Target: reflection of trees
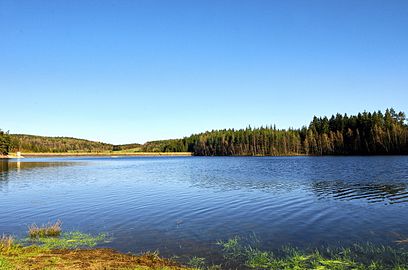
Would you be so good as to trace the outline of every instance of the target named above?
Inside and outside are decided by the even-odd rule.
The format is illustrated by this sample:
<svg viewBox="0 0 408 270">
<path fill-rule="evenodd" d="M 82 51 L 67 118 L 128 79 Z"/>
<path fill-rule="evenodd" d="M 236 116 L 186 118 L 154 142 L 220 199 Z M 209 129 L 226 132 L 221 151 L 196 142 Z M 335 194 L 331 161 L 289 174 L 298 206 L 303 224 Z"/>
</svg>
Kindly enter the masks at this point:
<svg viewBox="0 0 408 270">
<path fill-rule="evenodd" d="M 0 161 L 0 172 L 11 171 L 9 170 L 25 169 L 29 169 L 45 167 L 53 167 L 70 166 L 76 164 L 78 164 L 78 162 L 31 162 L 11 161 Z"/>
<path fill-rule="evenodd" d="M 338 200 L 344 200 L 348 201 L 355 200 L 364 200 L 370 203 L 390 203 L 388 204 L 408 202 L 408 196 L 407 185 L 404 183 L 386 183 L 388 184 L 380 183 L 350 183 L 342 181 L 321 181 L 312 183 L 312 188 L 317 197 L 324 198 L 332 198 Z"/>
<path fill-rule="evenodd" d="M 24 170 L 29 170 L 45 168 L 56 167 L 69 166 L 81 164 L 80 162 L 30 162 L 18 161 L 0 160 L 0 184 L 2 180 L 7 182 L 8 178 L 8 174 L 13 171 L 17 171 L 18 172 Z"/>
<path fill-rule="evenodd" d="M 0 173 L 3 172 L 8 171 L 9 169 L 9 163 L 8 161 L 4 161 L 0 160 Z"/>
</svg>

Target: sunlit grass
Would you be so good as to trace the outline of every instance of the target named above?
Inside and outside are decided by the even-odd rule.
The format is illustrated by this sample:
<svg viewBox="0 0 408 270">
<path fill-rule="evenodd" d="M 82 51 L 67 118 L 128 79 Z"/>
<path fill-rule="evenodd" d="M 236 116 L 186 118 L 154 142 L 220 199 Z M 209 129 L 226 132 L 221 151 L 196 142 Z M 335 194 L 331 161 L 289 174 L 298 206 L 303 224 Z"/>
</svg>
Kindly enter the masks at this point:
<svg viewBox="0 0 408 270">
<path fill-rule="evenodd" d="M 205 267 L 206 265 L 205 258 L 199 257 L 194 256 L 194 257 L 191 258 L 187 264 L 188 265 L 191 267 L 198 269 L 201 269 Z"/>
<path fill-rule="evenodd" d="M 125 254 L 119 253 L 111 249 L 88 249 L 106 240 L 106 234 L 101 234 L 94 236 L 79 232 L 66 232 L 57 237 L 45 237 L 27 238 L 21 241 L 15 240 L 11 237 L 5 236 L 1 237 L 0 262 L 0 270 L 23 270 L 68 269 L 88 269 L 95 270 L 99 269 L 112 270 L 133 270 L 137 269 L 144 270 L 175 270 L 192 269 L 183 266 L 172 260 L 161 258 L 158 252 L 148 252 L 138 255 Z"/>
<path fill-rule="evenodd" d="M 206 259 L 202 257 L 198 257 L 194 256 L 188 261 L 187 265 L 193 269 L 196 270 L 219 270 L 223 269 L 221 265 L 207 265 L 206 260 Z"/>
<path fill-rule="evenodd" d="M 14 269 L 14 268 L 10 262 L 2 256 L 0 254 L 0 269 L 5 270 L 10 270 Z"/>
<path fill-rule="evenodd" d="M 57 222 L 44 225 L 40 227 L 34 224 L 29 227 L 28 236 L 30 237 L 21 241 L 24 244 L 35 244 L 35 245 L 50 249 L 71 249 L 89 247 L 95 247 L 99 243 L 107 240 L 106 234 L 101 234 L 94 236 L 84 233 L 76 231 L 72 232 L 62 232 L 62 223 L 59 219 Z"/>
<path fill-rule="evenodd" d="M 226 268 L 241 265 L 254 269 L 296 269 L 300 270 L 307 269 L 317 269 L 321 270 L 330 269 L 336 270 L 357 269 L 368 269 L 372 270 L 389 269 L 397 270 L 408 269 L 408 253 L 405 249 L 379 245 L 369 244 L 356 244 L 346 248 L 324 248 L 307 251 L 288 246 L 278 249 L 275 253 L 257 248 L 256 245 L 246 244 L 240 237 L 235 237 L 226 241 L 219 241 L 218 244 L 221 248 L 224 255 Z"/>
<path fill-rule="evenodd" d="M 39 238 L 48 237 L 55 237 L 60 235 L 62 230 L 62 223 L 59 219 L 54 223 L 49 223 L 45 225 L 40 226 L 40 227 L 35 224 L 33 224 L 28 227 L 28 231 L 29 237 L 34 238 L 36 238 L 41 237 Z"/>
<path fill-rule="evenodd" d="M 15 245 L 12 252 L 4 253 L 0 251 L 0 270 L 27 270 L 64 269 L 115 270 L 133 270 L 137 269 L 144 270 L 186 270 L 191 268 L 184 267 L 173 261 L 161 258 L 157 253 L 145 253 L 140 255 L 122 254 L 110 249 L 59 249 L 55 250 L 44 247 Z"/>
<path fill-rule="evenodd" d="M 158 251 L 145 253 L 138 255 L 122 254 L 110 249 L 89 249 L 109 240 L 106 234 L 92 235 L 80 232 L 60 232 L 58 236 L 45 234 L 32 237 L 30 233 L 27 239 L 17 240 L 10 236 L 0 235 L 0 269 L 10 270 L 19 269 L 59 269 L 60 265 L 68 269 L 82 269 L 76 267 L 84 262 L 92 264 L 94 268 L 85 269 L 143 269 L 147 270 L 156 269 L 168 270 L 185 269 L 215 270 L 224 269 L 254 269 L 287 270 L 291 269 L 304 270 L 308 269 L 327 270 L 347 270 L 351 269 L 360 270 L 366 269 L 371 270 L 397 270 L 408 269 L 408 251 L 402 245 L 390 246 L 379 245 L 370 243 L 356 244 L 346 247 L 322 247 L 315 249 L 307 249 L 303 250 L 288 245 L 272 251 L 262 249 L 259 241 L 254 235 L 252 238 L 234 237 L 225 241 L 218 241 L 217 244 L 220 248 L 225 260 L 221 265 L 208 265 L 206 258 L 198 257 L 192 257 L 187 264 L 191 268 L 180 266 L 176 261 L 161 258 Z M 113 268 L 105 267 L 110 264 Z M 29 268 L 33 266 L 37 268 Z"/>
<path fill-rule="evenodd" d="M 88 234 L 76 231 L 70 232 L 63 233 L 58 237 L 46 237 L 28 238 L 23 240 L 22 243 L 33 244 L 50 249 L 71 249 L 82 248 L 95 247 L 97 244 L 108 241 L 107 235 L 103 233 L 95 236 Z"/>
</svg>

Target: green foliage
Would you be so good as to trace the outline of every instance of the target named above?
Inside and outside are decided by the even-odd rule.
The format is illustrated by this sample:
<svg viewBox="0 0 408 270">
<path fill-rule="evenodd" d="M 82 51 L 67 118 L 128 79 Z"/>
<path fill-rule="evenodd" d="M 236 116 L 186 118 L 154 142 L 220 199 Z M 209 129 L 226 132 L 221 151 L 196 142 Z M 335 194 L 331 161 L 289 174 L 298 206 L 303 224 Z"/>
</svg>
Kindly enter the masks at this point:
<svg viewBox="0 0 408 270">
<path fill-rule="evenodd" d="M 9 270 L 14 269 L 14 268 L 10 262 L 5 258 L 0 255 L 0 269 L 5 270 Z"/>
<path fill-rule="evenodd" d="M 189 266 L 197 269 L 201 269 L 205 268 L 206 263 L 205 262 L 205 258 L 199 257 L 194 257 L 192 258 L 191 258 L 187 264 Z"/>
<path fill-rule="evenodd" d="M 384 115 L 381 111 L 370 113 L 360 113 L 356 116 L 350 116 L 337 114 L 329 119 L 327 117 L 321 118 L 315 117 L 310 124 L 305 137 L 305 153 L 315 155 L 350 154 L 363 154 L 367 155 L 374 154 L 408 154 L 408 128 L 405 122 L 405 114 L 402 112 L 397 113 L 392 109 L 387 109 Z"/>
<path fill-rule="evenodd" d="M 113 149 L 113 145 L 104 143 L 80 139 L 64 137 L 49 137 L 29 135 L 12 134 L 11 136 L 13 143 L 13 151 L 30 152 L 50 153 L 73 152 L 97 152 L 110 151 Z"/>
<path fill-rule="evenodd" d="M 249 247 L 247 251 L 248 257 L 246 263 L 248 267 L 257 269 L 258 268 L 263 268 L 261 269 L 269 268 L 271 267 L 273 263 L 271 259 L 271 254 L 265 251 L 257 250 L 259 249 L 254 249 Z"/>
<path fill-rule="evenodd" d="M 223 266 L 219 265 L 207 265 L 206 263 L 206 259 L 201 257 L 192 257 L 187 264 L 187 266 L 191 267 L 192 269 L 199 270 L 221 270 Z"/>
<path fill-rule="evenodd" d="M 12 142 L 9 134 L 5 132 L 3 132 L 0 128 L 0 155 L 6 155 L 9 153 L 12 146 Z"/>
<path fill-rule="evenodd" d="M 326 117 L 314 117 L 309 126 L 298 129 L 279 130 L 271 126 L 256 128 L 214 130 L 194 135 L 177 140 L 169 140 L 150 142 L 144 145 L 146 151 L 187 151 L 202 156 L 235 156 L 241 155 L 258 156 L 301 155 L 362 155 L 385 154 L 408 154 L 408 127 L 406 123 L 405 113 L 401 112 L 397 113 L 392 109 L 387 109 L 384 115 L 381 111 L 370 113 L 364 112 L 354 116 L 343 115 L 339 114 L 333 115 L 330 119 Z"/>
<path fill-rule="evenodd" d="M 102 242 L 106 241 L 107 237 L 106 234 L 101 234 L 94 236 L 87 234 L 79 232 L 68 232 L 63 234 L 59 237 L 44 237 L 25 239 L 22 243 L 30 244 L 34 244 L 45 248 L 52 249 L 71 249 L 89 247 L 93 247 Z"/>
<path fill-rule="evenodd" d="M 328 269 L 335 270 L 358 269 L 369 269 L 373 270 L 386 269 L 408 269 L 408 253 L 405 249 L 371 244 L 356 244 L 349 248 L 323 248 L 310 251 L 304 251 L 291 247 L 284 247 L 275 253 L 277 254 L 254 247 L 250 244 L 245 244 L 238 236 L 227 241 L 218 243 L 222 248 L 226 262 L 224 267 L 232 268 L 244 265 L 249 268 L 254 269 L 296 269 L 300 270 L 307 269 L 318 269 L 323 270 Z"/>
<path fill-rule="evenodd" d="M 389 154 L 408 154 L 408 130 L 405 113 L 396 111 L 392 109 L 387 109 L 384 114 L 380 111 L 371 113 L 365 112 L 352 116 L 337 114 L 330 117 L 314 117 L 309 126 L 298 129 L 278 129 L 274 126 L 269 126 L 257 128 L 234 129 L 214 130 L 192 135 L 181 139 L 164 140 L 147 142 L 143 145 L 138 144 L 114 145 L 78 139 L 62 137 L 46 137 L 26 135 L 10 135 L 0 132 L 0 154 L 8 152 L 13 145 L 12 150 L 26 152 L 107 152 L 114 151 L 137 152 L 191 152 L 199 156 L 270 156 L 293 155 L 366 155 Z"/>
<path fill-rule="evenodd" d="M 242 257 L 244 252 L 240 237 L 236 236 L 232 238 L 224 242 L 225 241 L 218 241 L 217 244 L 218 245 L 222 247 L 222 250 L 224 254 L 224 257 L 229 260 L 236 260 L 241 257 Z"/>
<path fill-rule="evenodd" d="M 115 145 L 114 145 L 112 149 L 114 151 L 122 151 L 129 152 L 127 151 L 136 152 L 141 152 L 141 145 L 136 143 L 135 143 L 131 144 Z"/>
<path fill-rule="evenodd" d="M 183 139 L 171 139 L 173 140 L 169 140 L 151 141 L 146 143 L 141 147 L 142 152 L 189 152 L 187 142 Z"/>
</svg>

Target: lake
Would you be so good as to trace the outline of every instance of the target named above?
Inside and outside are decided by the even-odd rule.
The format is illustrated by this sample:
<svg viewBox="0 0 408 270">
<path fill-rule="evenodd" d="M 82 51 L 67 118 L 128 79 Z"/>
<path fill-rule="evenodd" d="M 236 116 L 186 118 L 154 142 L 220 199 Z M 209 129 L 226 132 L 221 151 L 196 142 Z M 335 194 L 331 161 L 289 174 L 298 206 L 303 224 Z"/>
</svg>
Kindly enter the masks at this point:
<svg viewBox="0 0 408 270">
<path fill-rule="evenodd" d="M 28 158 L 20 160 L 0 161 L 0 233 L 12 234 L 18 237 L 25 237 L 28 225 L 33 223 L 42 224 L 59 219 L 63 221 L 63 230 L 76 230 L 94 234 L 105 232 L 109 234 L 111 241 L 102 245 L 126 252 L 138 252 L 148 250 L 159 250 L 163 256 L 205 257 L 216 261 L 220 256 L 216 242 L 237 236 L 256 237 L 263 248 L 272 250 L 288 244 L 301 247 L 316 247 L 324 245 L 347 245 L 358 242 L 370 242 L 389 245 L 393 245 L 396 240 L 408 237 L 408 156 L 378 156 L 374 157 L 133 157 L 103 158 L 99 157 L 45 158 Z"/>
</svg>

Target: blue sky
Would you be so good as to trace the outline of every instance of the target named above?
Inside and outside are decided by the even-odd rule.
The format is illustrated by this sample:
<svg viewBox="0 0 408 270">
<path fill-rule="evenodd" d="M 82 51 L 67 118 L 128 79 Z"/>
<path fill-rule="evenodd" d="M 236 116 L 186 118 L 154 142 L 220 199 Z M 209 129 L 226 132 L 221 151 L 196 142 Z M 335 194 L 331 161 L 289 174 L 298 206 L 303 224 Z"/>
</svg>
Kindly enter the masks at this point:
<svg viewBox="0 0 408 270">
<path fill-rule="evenodd" d="M 408 1 L 345 0 L 275 1 L 268 0 L 194 1 L 162 0 L 108 1 L 96 0 L 38 1 L 0 0 L 0 97 L 3 114 L 0 118 L 0 128 L 16 133 L 78 137 L 114 143 L 144 142 L 149 140 L 181 137 L 206 130 L 275 124 L 280 128 L 297 127 L 308 124 L 314 115 L 329 115 L 338 112 L 351 114 L 366 110 L 382 110 L 389 107 L 408 112 Z"/>
</svg>

